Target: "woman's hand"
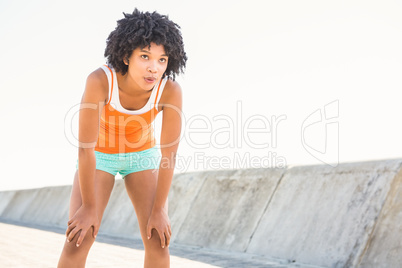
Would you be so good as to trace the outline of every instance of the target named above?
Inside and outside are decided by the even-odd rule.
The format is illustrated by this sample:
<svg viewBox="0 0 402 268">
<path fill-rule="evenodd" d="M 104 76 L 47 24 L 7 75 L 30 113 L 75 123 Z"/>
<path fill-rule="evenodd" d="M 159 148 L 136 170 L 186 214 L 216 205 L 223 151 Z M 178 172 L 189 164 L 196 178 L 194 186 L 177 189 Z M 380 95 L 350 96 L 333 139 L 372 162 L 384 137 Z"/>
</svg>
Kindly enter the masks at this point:
<svg viewBox="0 0 402 268">
<path fill-rule="evenodd" d="M 153 209 L 153 210 L 150 217 L 148 221 L 147 230 L 147 235 L 148 239 L 151 239 L 152 233 L 152 229 L 155 229 L 159 235 L 161 242 L 161 247 L 164 248 L 169 246 L 170 242 L 171 235 L 172 233 L 169 219 L 167 213 L 165 209 Z"/>
<path fill-rule="evenodd" d="M 79 247 L 84 239 L 87 232 L 93 225 L 94 229 L 93 232 L 93 236 L 95 239 L 99 229 L 99 222 L 97 213 L 95 207 L 82 205 L 77 211 L 73 217 L 68 221 L 68 227 L 66 233 L 68 243 L 73 240 L 76 234 L 80 232 L 79 236 L 76 243 L 76 246 Z"/>
</svg>

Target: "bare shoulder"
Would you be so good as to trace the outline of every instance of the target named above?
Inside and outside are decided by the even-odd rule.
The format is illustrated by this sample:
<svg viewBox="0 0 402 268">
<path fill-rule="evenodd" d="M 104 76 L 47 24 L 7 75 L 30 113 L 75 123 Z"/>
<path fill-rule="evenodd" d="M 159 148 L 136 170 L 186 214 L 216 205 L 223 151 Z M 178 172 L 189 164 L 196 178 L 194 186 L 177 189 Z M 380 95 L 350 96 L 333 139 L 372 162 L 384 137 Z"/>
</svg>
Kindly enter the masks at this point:
<svg viewBox="0 0 402 268">
<path fill-rule="evenodd" d="M 163 106 L 166 105 L 174 105 L 180 107 L 181 107 L 182 99 L 182 89 L 178 82 L 168 79 L 167 81 L 160 100 L 160 105 L 163 111 Z"/>
<path fill-rule="evenodd" d="M 86 99 L 89 101 L 94 101 L 98 102 L 103 100 L 106 102 L 108 99 L 109 90 L 108 81 L 107 77 L 104 71 L 100 68 L 99 68 L 94 71 L 88 75 L 86 82 L 84 97 Z"/>
</svg>

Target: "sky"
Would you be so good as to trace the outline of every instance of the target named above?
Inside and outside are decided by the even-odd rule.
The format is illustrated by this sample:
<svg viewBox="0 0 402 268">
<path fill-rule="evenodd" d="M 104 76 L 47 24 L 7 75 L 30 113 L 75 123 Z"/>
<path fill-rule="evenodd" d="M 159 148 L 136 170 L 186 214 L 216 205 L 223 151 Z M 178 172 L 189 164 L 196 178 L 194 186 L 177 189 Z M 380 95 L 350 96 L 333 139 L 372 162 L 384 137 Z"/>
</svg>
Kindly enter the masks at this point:
<svg viewBox="0 0 402 268">
<path fill-rule="evenodd" d="M 78 109 L 88 74 L 106 62 L 103 56 L 107 37 L 123 14 L 132 12 L 135 7 L 143 11 L 158 11 L 180 25 L 188 58 L 186 72 L 177 79 L 183 90 L 183 125 L 175 173 L 222 169 L 296 166 L 301 165 L 330 165 L 334 167 L 341 163 L 401 158 L 402 129 L 399 125 L 402 107 L 400 103 L 402 60 L 402 3 L 398 1 L 206 1 L 93 1 L 1 0 L 0 5 L 0 88 L 3 101 L 0 109 L 1 171 L 0 190 L 23 189 L 72 184 L 77 157 Z M 162 114 L 155 120 L 155 135 L 159 140 Z"/>
</svg>

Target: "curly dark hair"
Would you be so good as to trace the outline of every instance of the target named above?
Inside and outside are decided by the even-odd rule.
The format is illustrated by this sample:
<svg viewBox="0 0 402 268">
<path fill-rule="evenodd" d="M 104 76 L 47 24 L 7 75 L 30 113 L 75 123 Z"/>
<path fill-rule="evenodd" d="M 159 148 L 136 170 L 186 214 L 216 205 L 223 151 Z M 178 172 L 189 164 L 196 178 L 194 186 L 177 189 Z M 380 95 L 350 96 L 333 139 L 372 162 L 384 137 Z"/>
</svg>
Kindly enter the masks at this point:
<svg viewBox="0 0 402 268">
<path fill-rule="evenodd" d="M 156 12 L 151 13 L 147 12 L 140 12 L 136 7 L 132 14 L 127 14 L 123 12 L 124 18 L 117 21 L 117 27 L 110 34 L 106 42 L 107 43 L 104 55 L 107 59 L 107 62 L 119 73 L 126 74 L 128 70 L 128 66 L 122 60 L 130 57 L 134 49 L 138 47 L 142 48 L 146 47 L 150 47 L 151 42 L 164 46 L 165 51 L 169 58 L 168 65 L 163 77 L 167 76 L 174 80 L 176 75 L 184 72 L 187 59 L 180 30 L 180 26 L 170 20 L 167 15 L 162 15 Z"/>
</svg>

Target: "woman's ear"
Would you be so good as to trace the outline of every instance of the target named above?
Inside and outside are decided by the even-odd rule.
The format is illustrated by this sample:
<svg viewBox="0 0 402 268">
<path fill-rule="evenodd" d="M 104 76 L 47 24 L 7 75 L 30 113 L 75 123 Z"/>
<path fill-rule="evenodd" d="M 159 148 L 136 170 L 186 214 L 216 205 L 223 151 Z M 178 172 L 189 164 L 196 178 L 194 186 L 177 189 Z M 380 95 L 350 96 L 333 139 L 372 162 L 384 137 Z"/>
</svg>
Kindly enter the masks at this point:
<svg viewBox="0 0 402 268">
<path fill-rule="evenodd" d="M 123 61 L 125 65 L 129 65 L 129 61 L 128 57 L 125 57 L 123 60 Z"/>
</svg>

